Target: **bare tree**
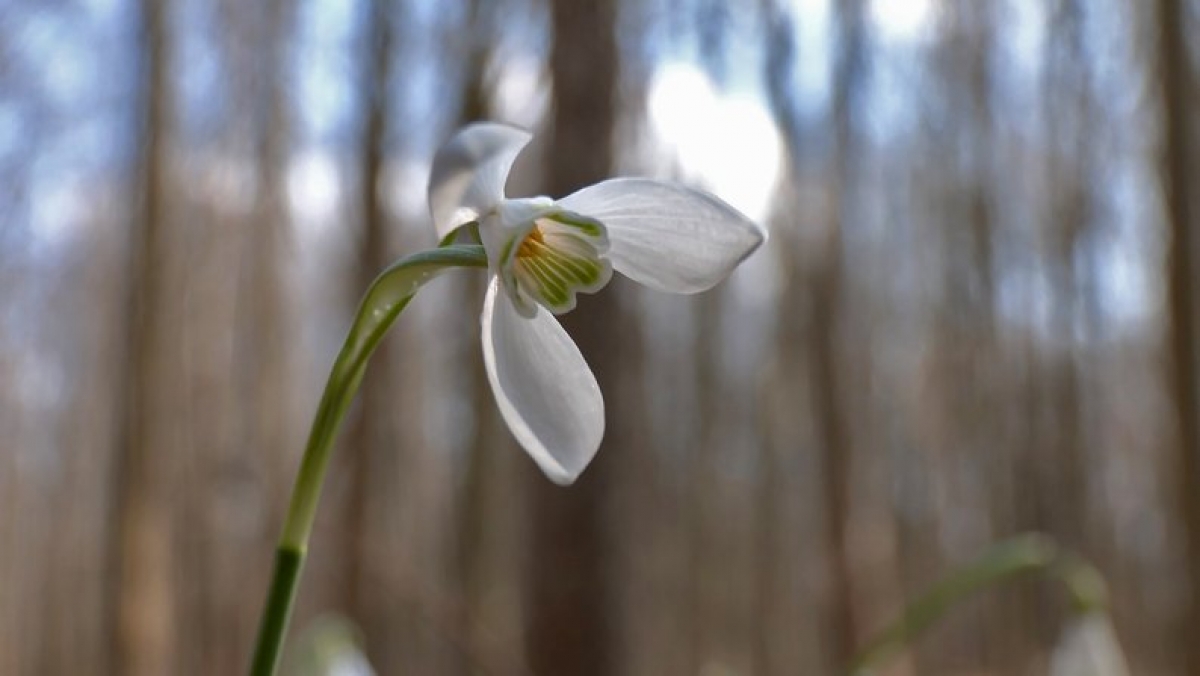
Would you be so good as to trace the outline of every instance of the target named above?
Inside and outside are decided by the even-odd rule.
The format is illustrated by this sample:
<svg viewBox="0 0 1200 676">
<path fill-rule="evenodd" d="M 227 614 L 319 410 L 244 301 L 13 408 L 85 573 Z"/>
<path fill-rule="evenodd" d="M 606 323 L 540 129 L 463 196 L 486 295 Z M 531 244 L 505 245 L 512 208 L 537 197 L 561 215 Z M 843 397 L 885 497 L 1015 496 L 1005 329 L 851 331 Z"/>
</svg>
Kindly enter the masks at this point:
<svg viewBox="0 0 1200 676">
<path fill-rule="evenodd" d="M 825 520 L 828 587 L 827 625 L 830 668 L 839 671 L 848 665 L 861 638 L 859 623 L 855 616 L 852 574 L 847 537 L 850 514 L 852 451 L 844 376 L 838 372 L 843 360 L 842 330 L 847 296 L 843 288 L 843 236 L 855 202 L 857 136 L 853 120 L 866 67 L 863 3 L 859 0 L 840 0 L 835 9 L 838 51 L 836 55 L 831 114 L 835 140 L 830 204 L 834 210 L 828 229 L 824 255 L 816 265 L 810 285 L 812 315 L 811 360 L 816 409 L 814 413 L 825 480 L 824 516 Z"/>
<path fill-rule="evenodd" d="M 615 649 L 610 603 L 614 597 L 609 579 L 612 545 L 606 527 L 606 502 L 612 488 L 610 464 L 616 461 L 623 440 L 609 405 L 606 440 L 594 464 L 569 491 L 550 484 L 541 476 L 529 471 L 533 543 L 529 563 L 529 609 L 527 642 L 531 669 L 537 674 L 604 674 L 614 669 Z M 616 0 L 579 3 L 568 0 L 553 0 L 550 5 L 554 36 L 550 62 L 554 89 L 554 110 L 546 168 L 548 194 L 560 196 L 606 177 L 611 167 L 617 73 Z M 614 328 L 618 314 L 617 298 L 610 287 L 606 293 L 580 299 L 579 308 L 562 319 L 595 372 L 602 391 L 618 386 Z"/>
<path fill-rule="evenodd" d="M 498 674 L 519 674 L 528 672 L 519 640 L 523 634 L 517 605 L 497 602 L 510 589 L 521 584 L 514 570 L 518 564 L 514 553 L 523 547 L 513 522 L 520 521 L 520 503 L 513 485 L 515 464 L 524 461 L 499 415 L 482 361 L 478 317 L 466 312 L 457 318 L 455 332 L 467 338 L 459 347 L 467 373 L 465 386 L 471 405 L 474 424 L 466 446 L 466 459 L 454 523 L 456 537 L 453 564 L 458 596 L 457 630 L 460 643 L 458 671 L 473 674 L 479 665 Z M 488 65 L 493 56 L 502 18 L 511 10 L 507 3 L 484 0 L 468 0 L 465 23 L 458 42 L 446 41 L 451 56 L 462 61 L 461 90 L 456 122 L 459 126 L 493 117 Z M 481 275 L 463 279 L 466 296 L 477 299 L 485 295 L 487 279 Z"/>
<path fill-rule="evenodd" d="M 1197 408 L 1200 403 L 1197 369 L 1196 299 L 1193 291 L 1198 280 L 1196 273 L 1193 205 L 1188 187 L 1194 185 L 1191 118 L 1194 104 L 1194 75 L 1189 66 L 1188 34 L 1189 18 L 1184 0 L 1161 0 L 1158 4 L 1160 43 L 1159 66 L 1163 100 L 1162 179 L 1165 194 L 1169 241 L 1167 270 L 1168 280 L 1168 345 L 1170 364 L 1167 380 L 1173 400 L 1177 431 L 1175 472 L 1180 513 L 1187 536 L 1186 559 L 1189 581 L 1188 609 L 1180 628 L 1179 645 L 1186 648 L 1186 673 L 1200 673 L 1200 642 L 1194 641 L 1194 628 L 1200 625 L 1200 420 Z"/>
<path fill-rule="evenodd" d="M 117 582 L 113 589 L 114 673 L 144 676 L 174 672 L 178 636 L 173 601 L 173 559 L 169 465 L 171 454 L 156 444 L 162 439 L 156 418 L 156 399 L 161 396 L 158 378 L 162 368 L 166 337 L 162 311 L 166 286 L 164 267 L 168 263 L 164 232 L 168 211 L 168 135 L 172 118 L 168 22 L 171 3 L 148 0 L 140 3 L 141 31 L 141 119 L 143 132 L 137 187 L 140 206 L 132 222 L 126 325 L 126 380 L 123 384 L 124 407 L 114 466 L 116 540 L 114 570 Z"/>
<path fill-rule="evenodd" d="M 238 582 L 246 576 L 243 549 L 251 547 L 266 553 L 270 549 L 259 545 L 275 535 L 274 528 L 282 519 L 293 449 L 300 443 L 292 431 L 290 336 L 295 334 L 283 277 L 289 241 L 286 172 L 292 129 L 287 59 L 295 8 L 292 0 L 270 0 L 261 6 L 230 3 L 228 34 L 239 86 L 235 102 L 246 118 L 246 138 L 258 191 L 240 229 L 245 233 L 235 242 L 242 256 L 234 301 L 235 341 L 230 381 L 231 399 L 242 399 L 229 409 L 235 431 L 226 457 L 212 459 L 222 466 L 223 495 L 237 495 L 246 477 L 254 477 L 253 487 L 276 509 L 266 510 L 250 528 L 230 527 L 219 502 L 207 505 L 212 542 L 224 543 L 210 559 L 212 588 L 205 590 L 209 644 L 200 650 L 205 671 L 228 674 L 244 667 L 257 623 L 256 609 L 245 603 Z M 265 555 L 257 569 L 265 571 L 270 565 Z"/>
<path fill-rule="evenodd" d="M 421 435 L 401 432 L 393 422 L 404 408 L 404 389 L 396 387 L 396 335 L 377 349 L 361 390 L 361 405 L 348 430 L 344 463 L 352 482 L 347 492 L 346 551 L 355 553 L 347 563 L 345 603 L 364 632 L 367 651 L 375 667 L 386 672 L 410 670 L 415 662 L 414 623 L 402 620 L 414 614 L 403 610 L 407 602 L 391 569 L 403 567 L 404 554 L 393 549 L 387 522 L 405 518 L 396 507 L 405 500 L 396 495 L 403 465 L 411 465 L 412 442 Z M 389 221 L 382 197 L 389 108 L 388 88 L 393 42 L 394 3 L 387 0 L 371 0 L 363 23 L 360 77 L 362 124 L 356 152 L 359 163 L 357 203 L 361 223 L 351 293 L 353 304 L 390 260 Z M 392 561 L 386 571 L 380 561 Z"/>
</svg>

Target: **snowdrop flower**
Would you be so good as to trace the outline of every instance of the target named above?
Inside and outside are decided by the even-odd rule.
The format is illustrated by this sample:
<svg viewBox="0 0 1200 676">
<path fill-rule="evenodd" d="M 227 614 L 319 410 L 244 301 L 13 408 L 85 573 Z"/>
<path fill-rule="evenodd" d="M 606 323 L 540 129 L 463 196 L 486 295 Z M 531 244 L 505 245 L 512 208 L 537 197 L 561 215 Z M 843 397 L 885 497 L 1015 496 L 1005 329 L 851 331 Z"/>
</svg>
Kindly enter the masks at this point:
<svg viewBox="0 0 1200 676">
<path fill-rule="evenodd" d="M 609 282 L 613 270 L 656 290 L 692 294 L 715 286 L 766 239 L 765 230 L 716 197 L 684 186 L 638 178 L 617 178 L 597 183 L 556 201 L 547 197 L 507 198 L 503 189 L 513 162 L 532 137 L 527 131 L 494 123 L 477 123 L 460 130 L 438 153 L 433 163 L 428 199 L 437 235 L 443 241 L 464 225 L 476 224 L 488 259 L 490 279 L 482 312 L 482 343 L 488 378 L 501 412 L 512 433 L 550 479 L 562 485 L 573 482 L 593 458 L 604 432 L 604 403 L 595 379 L 579 350 L 554 316 L 575 308 L 576 294 L 597 292 Z"/>
<path fill-rule="evenodd" d="M 503 417 L 516 439 L 554 483 L 571 484 L 593 458 L 604 433 L 604 400 L 590 368 L 555 316 L 575 308 L 576 293 L 596 293 L 610 281 L 613 270 L 658 291 L 689 293 L 702 292 L 724 278 L 767 237 L 762 228 L 716 197 L 687 187 L 645 179 L 611 179 L 588 187 L 556 201 L 547 197 L 505 198 L 504 185 L 513 162 L 533 135 L 513 127 L 481 121 L 458 132 L 434 159 L 430 182 L 430 208 L 439 239 L 444 239 L 462 227 L 476 222 L 487 257 L 490 276 L 482 316 L 482 339 L 487 376 Z"/>
</svg>

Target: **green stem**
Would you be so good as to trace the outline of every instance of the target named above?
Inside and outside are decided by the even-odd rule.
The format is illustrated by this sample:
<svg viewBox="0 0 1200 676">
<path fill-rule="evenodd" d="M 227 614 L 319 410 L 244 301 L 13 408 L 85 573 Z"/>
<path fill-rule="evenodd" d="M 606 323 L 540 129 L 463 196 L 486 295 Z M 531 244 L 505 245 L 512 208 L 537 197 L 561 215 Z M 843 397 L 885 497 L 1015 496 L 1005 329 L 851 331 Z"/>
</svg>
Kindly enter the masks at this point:
<svg viewBox="0 0 1200 676">
<path fill-rule="evenodd" d="M 1046 537 L 1030 533 L 996 545 L 977 560 L 946 577 L 907 607 L 899 619 L 875 637 L 859 654 L 850 667 L 849 674 L 861 676 L 893 657 L 964 598 L 992 585 L 1029 574 L 1046 575 L 1065 583 L 1076 613 L 1102 611 L 1108 603 L 1103 578 L 1092 566 L 1061 549 Z"/>
<path fill-rule="evenodd" d="M 404 258 L 385 270 L 372 284 L 365 295 L 339 354 L 334 363 L 315 416 L 294 488 L 277 550 L 275 565 L 260 625 L 259 634 L 250 671 L 251 676 L 272 676 L 277 669 L 328 463 L 336 434 L 362 380 L 369 358 L 387 331 L 416 292 L 426 282 L 451 267 L 487 267 L 486 256 L 482 247 L 474 245 L 446 245 Z"/>
<path fill-rule="evenodd" d="M 295 597 L 295 591 L 303 563 L 304 555 L 302 551 L 290 550 L 280 546 L 276 554 L 274 570 L 264 613 L 262 618 L 259 639 L 251 669 L 252 674 L 274 674 Z"/>
</svg>

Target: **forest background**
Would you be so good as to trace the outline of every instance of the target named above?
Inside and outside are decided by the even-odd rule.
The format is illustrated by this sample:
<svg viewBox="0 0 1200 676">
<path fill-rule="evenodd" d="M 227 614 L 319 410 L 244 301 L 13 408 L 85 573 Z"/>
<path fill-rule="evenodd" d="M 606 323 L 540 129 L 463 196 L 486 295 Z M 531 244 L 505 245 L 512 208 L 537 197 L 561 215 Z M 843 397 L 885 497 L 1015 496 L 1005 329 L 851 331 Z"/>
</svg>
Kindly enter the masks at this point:
<svg viewBox="0 0 1200 676">
<path fill-rule="evenodd" d="M 509 437 L 485 383 L 477 334 L 482 275 L 460 272 L 432 284 L 404 314 L 372 365 L 337 450 L 299 598 L 288 668 L 299 674 L 324 645 L 360 648 L 378 674 L 836 674 L 863 643 L 930 584 L 1001 539 L 1038 530 L 1095 564 L 1108 582 L 1116 630 L 1134 674 L 1200 674 L 1200 430 L 1197 423 L 1196 250 L 1197 2 L 1120 0 L 492 0 L 7 0 L 0 16 L 0 674 L 231 675 L 247 663 L 288 492 L 322 384 L 361 292 L 389 261 L 435 243 L 424 202 L 430 157 L 455 128 L 478 118 L 504 121 L 536 131 L 509 184 L 510 193 L 560 195 L 610 175 L 646 175 L 708 188 L 766 226 L 772 237 L 727 283 L 699 297 L 669 297 L 617 281 L 566 319 L 608 394 L 608 436 L 593 467 L 569 490 L 551 486 Z M 1042 674 L 1069 616 L 1061 588 L 1026 579 L 967 601 L 893 665 L 889 674 Z"/>
</svg>

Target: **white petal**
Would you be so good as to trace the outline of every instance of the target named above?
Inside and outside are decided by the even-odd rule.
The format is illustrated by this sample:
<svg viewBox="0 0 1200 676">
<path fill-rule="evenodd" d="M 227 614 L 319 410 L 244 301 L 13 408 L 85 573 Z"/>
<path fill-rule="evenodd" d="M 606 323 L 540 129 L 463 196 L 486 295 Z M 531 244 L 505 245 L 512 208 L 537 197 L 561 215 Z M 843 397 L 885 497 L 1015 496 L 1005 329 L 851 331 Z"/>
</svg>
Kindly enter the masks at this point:
<svg viewBox="0 0 1200 676">
<path fill-rule="evenodd" d="M 1074 620 L 1065 630 L 1052 654 L 1049 673 L 1053 676 L 1128 676 L 1130 671 L 1110 619 L 1104 614 L 1094 612 Z"/>
<path fill-rule="evenodd" d="M 504 197 L 504 187 L 513 162 L 532 136 L 524 130 L 495 123 L 476 123 L 467 126 L 452 137 L 437 153 L 431 169 L 428 200 L 438 238 L 442 239 L 462 225 L 476 219 L 500 204 Z"/>
<path fill-rule="evenodd" d="M 658 290 L 679 293 L 694 293 L 710 288 L 722 280 L 766 239 L 765 230 L 732 207 L 713 195 L 680 185 L 639 178 L 616 178 L 587 187 L 559 201 L 559 206 L 599 220 L 607 227 L 610 244 L 608 255 L 616 270 L 636 281 Z"/>
<path fill-rule="evenodd" d="M 482 313 L 482 341 L 487 374 L 500 410 L 514 436 L 551 480 L 559 484 L 571 484 L 594 457 L 604 433 L 604 407 L 601 393 L 592 373 L 572 339 L 549 312 L 539 306 L 531 319 L 520 315 L 506 293 L 501 292 L 499 279 L 493 274 Z"/>
</svg>

